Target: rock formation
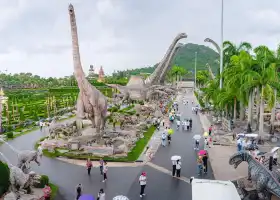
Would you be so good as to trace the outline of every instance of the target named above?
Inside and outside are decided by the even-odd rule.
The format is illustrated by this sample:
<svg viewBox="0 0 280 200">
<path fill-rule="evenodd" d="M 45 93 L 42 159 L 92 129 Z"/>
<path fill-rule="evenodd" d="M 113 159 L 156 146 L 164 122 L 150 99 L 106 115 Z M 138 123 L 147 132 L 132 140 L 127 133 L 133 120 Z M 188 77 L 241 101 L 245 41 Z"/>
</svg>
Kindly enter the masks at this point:
<svg viewBox="0 0 280 200">
<path fill-rule="evenodd" d="M 96 132 L 100 134 L 100 128 L 102 132 L 104 131 L 107 109 L 107 99 L 102 93 L 89 83 L 82 68 L 80 57 L 78 38 L 77 28 L 75 16 L 74 7 L 70 4 L 68 9 L 70 18 L 71 28 L 73 55 L 74 70 L 74 74 L 78 84 L 79 90 L 80 90 L 77 102 L 77 114 L 79 118 L 85 118 L 87 113 L 87 117 L 91 120 L 93 128 L 96 128 Z"/>
</svg>

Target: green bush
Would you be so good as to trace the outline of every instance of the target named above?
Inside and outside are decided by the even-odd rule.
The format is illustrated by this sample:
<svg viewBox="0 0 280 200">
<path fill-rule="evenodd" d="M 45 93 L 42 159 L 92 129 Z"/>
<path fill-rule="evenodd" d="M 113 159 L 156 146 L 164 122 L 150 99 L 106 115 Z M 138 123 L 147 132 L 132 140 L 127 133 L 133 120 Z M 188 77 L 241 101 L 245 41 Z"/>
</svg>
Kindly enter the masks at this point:
<svg viewBox="0 0 280 200">
<path fill-rule="evenodd" d="M 9 132 L 6 134 L 7 138 L 13 138 L 14 137 L 13 132 Z"/>
<path fill-rule="evenodd" d="M 40 184 L 40 188 L 44 188 L 46 184 L 49 185 L 49 177 L 45 175 L 41 175 Z"/>
<path fill-rule="evenodd" d="M 9 178 L 10 176 L 10 171 L 8 165 L 0 161 L 0 176 L 1 174 L 0 183 L 0 197 L 5 193 L 8 191 L 10 184 Z"/>
</svg>

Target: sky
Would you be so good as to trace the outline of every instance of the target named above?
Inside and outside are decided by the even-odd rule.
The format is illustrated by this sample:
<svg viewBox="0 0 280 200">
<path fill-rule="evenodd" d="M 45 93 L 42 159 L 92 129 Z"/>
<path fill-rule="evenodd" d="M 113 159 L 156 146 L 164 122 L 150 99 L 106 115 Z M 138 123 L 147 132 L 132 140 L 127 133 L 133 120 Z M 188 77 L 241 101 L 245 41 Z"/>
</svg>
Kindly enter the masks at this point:
<svg viewBox="0 0 280 200">
<path fill-rule="evenodd" d="M 181 42 L 201 44 L 209 46 L 204 40 L 207 36 L 220 43 L 221 39 L 221 0 L 124 0 L 0 0 L 0 71 L 10 73 L 30 72 L 45 77 L 61 77 L 71 75 L 73 70 L 72 52 L 68 4 L 72 3 L 75 9 L 77 24 L 81 58 L 83 69 L 87 74 L 90 64 L 98 68 L 102 65 L 105 73 L 110 75 L 113 71 L 150 66 L 160 61 L 177 33 L 184 32 L 189 36 Z M 266 45 L 272 49 L 276 49 L 280 39 L 280 0 L 265 1 L 261 0 L 224 0 L 224 40 L 229 40 L 235 43 L 247 41 L 255 45 Z"/>
</svg>

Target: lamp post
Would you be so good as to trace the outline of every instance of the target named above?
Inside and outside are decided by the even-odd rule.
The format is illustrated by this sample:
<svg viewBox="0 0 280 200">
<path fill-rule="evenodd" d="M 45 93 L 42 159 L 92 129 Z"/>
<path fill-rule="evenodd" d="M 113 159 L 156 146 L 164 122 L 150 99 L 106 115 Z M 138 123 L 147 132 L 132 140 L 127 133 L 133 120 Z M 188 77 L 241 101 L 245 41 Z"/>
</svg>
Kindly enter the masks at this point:
<svg viewBox="0 0 280 200">
<path fill-rule="evenodd" d="M 2 133 L 2 118 L 3 104 L 5 104 L 7 102 L 8 98 L 9 97 L 6 97 L 2 88 L 0 90 L 0 133 Z"/>
<path fill-rule="evenodd" d="M 196 81 L 197 69 L 197 52 L 195 52 L 195 79 L 194 88 L 196 92 L 196 83 L 197 79 Z"/>
<path fill-rule="evenodd" d="M 224 4 L 224 0 L 221 0 L 221 5 L 222 3 L 221 8 L 221 40 L 220 55 L 220 89 L 222 89 L 223 83 L 222 75 L 223 69 L 223 14 Z"/>
</svg>

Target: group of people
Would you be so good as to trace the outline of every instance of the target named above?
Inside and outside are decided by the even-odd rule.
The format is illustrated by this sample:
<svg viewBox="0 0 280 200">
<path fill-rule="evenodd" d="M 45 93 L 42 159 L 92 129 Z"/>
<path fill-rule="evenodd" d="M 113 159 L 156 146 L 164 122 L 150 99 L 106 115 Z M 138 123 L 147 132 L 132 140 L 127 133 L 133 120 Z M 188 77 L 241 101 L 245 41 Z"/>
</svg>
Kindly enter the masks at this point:
<svg viewBox="0 0 280 200">
<path fill-rule="evenodd" d="M 171 133 L 168 133 L 168 128 L 167 126 L 161 135 L 162 146 L 164 146 L 164 148 L 167 144 L 167 141 L 169 145 L 171 142 Z"/>
<path fill-rule="evenodd" d="M 189 119 L 185 119 L 181 122 L 180 120 L 177 120 L 177 129 L 178 131 L 181 125 L 182 127 L 182 129 L 187 131 L 192 129 L 192 119 L 191 118 Z"/>
<path fill-rule="evenodd" d="M 83 188 L 82 184 L 81 183 L 76 186 L 76 191 L 77 195 L 76 200 L 80 200 L 78 199 L 82 196 Z M 97 200 L 105 200 L 105 193 L 103 188 L 102 187 L 98 193 L 97 198 Z"/>
<path fill-rule="evenodd" d="M 201 172 L 206 173 L 207 173 L 208 169 L 208 156 L 206 152 L 204 155 L 198 155 L 197 161 L 198 171 L 198 175 L 200 175 L 203 173 Z"/>
<path fill-rule="evenodd" d="M 40 130 L 41 132 L 45 132 L 46 130 L 50 125 L 50 123 L 46 121 L 47 122 L 41 121 L 39 122 Z"/>
</svg>

